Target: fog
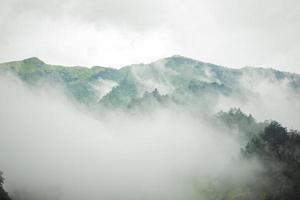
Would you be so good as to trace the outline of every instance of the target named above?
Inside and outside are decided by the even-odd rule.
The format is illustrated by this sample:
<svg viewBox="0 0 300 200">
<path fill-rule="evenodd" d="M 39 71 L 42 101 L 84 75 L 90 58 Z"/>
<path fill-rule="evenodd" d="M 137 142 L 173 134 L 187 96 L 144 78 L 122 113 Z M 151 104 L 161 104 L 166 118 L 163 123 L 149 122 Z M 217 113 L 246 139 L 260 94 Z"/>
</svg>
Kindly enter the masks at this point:
<svg viewBox="0 0 300 200">
<path fill-rule="evenodd" d="M 242 92 L 241 96 L 234 96 L 220 97 L 215 107 L 215 113 L 219 110 L 227 110 L 232 107 L 236 107 L 241 108 L 243 112 L 247 113 L 251 113 L 258 121 L 271 120 L 276 120 L 283 124 L 291 129 L 300 129 L 299 119 L 300 107 L 300 95 L 299 91 L 292 88 L 289 80 L 285 79 L 281 80 L 277 80 L 273 75 L 269 76 L 272 72 L 271 68 L 269 72 L 266 76 L 256 74 L 251 76 L 245 75 L 241 78 L 240 85 L 244 88 Z"/>
<path fill-rule="evenodd" d="M 33 90 L 14 77 L 0 77 L 0 84 L 1 95 L 0 102 L 0 125 L 1 129 L 0 152 L 0 165 L 5 174 L 6 181 L 5 186 L 11 196 L 17 199 L 61 199 L 65 200 L 74 199 L 193 199 L 197 195 L 197 187 L 213 177 L 223 175 L 232 173 L 235 169 L 225 170 L 231 161 L 237 158 L 240 151 L 240 147 L 236 139 L 224 133 L 220 133 L 220 129 L 215 128 L 200 115 L 196 116 L 182 109 L 157 109 L 151 113 L 130 114 L 118 111 L 96 116 L 84 108 L 76 107 L 65 98 L 63 94 L 46 86 L 41 90 Z M 260 165 L 244 168 L 252 175 L 252 171 Z"/>
<path fill-rule="evenodd" d="M 195 109 L 172 106 L 168 107 L 156 107 L 150 112 L 131 112 L 103 110 L 96 114 L 84 107 L 74 104 L 59 90 L 46 86 L 37 89 L 25 85 L 18 79 L 12 76 L 0 76 L 0 97 L 0 166 L 6 178 L 5 188 L 14 199 L 47 200 L 59 199 L 63 200 L 90 199 L 123 199 L 170 199 L 175 200 L 206 199 L 202 192 L 209 188 L 212 180 L 218 180 L 218 187 L 226 187 L 231 184 L 240 184 L 254 180 L 261 167 L 260 163 L 254 160 L 248 161 L 239 158 L 241 146 L 238 139 L 231 133 L 237 131 L 218 127 L 212 120 L 215 113 L 199 112 Z M 295 100 L 287 99 L 287 94 L 292 94 L 281 84 L 268 88 L 270 83 L 262 83 L 247 97 L 247 101 L 231 98 L 220 98 L 214 109 L 226 109 L 232 106 L 239 106 L 260 119 L 269 119 L 273 116 L 291 124 L 297 126 L 298 107 L 292 107 L 298 105 Z"/>
</svg>

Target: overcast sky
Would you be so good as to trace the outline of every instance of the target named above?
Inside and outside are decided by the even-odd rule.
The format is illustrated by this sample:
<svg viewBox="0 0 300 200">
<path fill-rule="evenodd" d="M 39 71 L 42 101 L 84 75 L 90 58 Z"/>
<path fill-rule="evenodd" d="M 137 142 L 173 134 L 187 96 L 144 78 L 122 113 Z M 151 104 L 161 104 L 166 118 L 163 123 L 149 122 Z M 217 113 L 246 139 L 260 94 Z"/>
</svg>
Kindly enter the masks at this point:
<svg viewBox="0 0 300 200">
<path fill-rule="evenodd" d="M 163 57 L 178 54 L 204 61 L 232 67 L 254 66 L 261 67 L 270 67 L 300 73 L 300 0 L 295 0 L 0 0 L 0 62 L 15 60 L 36 56 L 48 63 L 56 64 L 92 66 L 97 65 L 117 67 L 135 63 L 147 63 Z"/>
</svg>

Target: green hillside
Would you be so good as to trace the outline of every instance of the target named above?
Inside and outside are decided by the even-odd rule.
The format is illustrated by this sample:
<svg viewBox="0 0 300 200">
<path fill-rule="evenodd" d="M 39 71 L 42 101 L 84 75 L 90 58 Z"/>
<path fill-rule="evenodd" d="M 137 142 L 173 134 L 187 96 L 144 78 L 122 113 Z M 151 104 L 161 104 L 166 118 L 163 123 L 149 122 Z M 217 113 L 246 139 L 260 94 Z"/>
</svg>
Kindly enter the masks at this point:
<svg viewBox="0 0 300 200">
<path fill-rule="evenodd" d="M 290 88 L 298 93 L 300 90 L 300 75 L 275 70 L 271 69 L 246 67 L 241 69 L 233 69 L 203 62 L 180 56 L 172 56 L 147 64 L 136 64 L 117 69 L 96 66 L 90 68 L 77 66 L 69 67 L 47 64 L 35 57 L 19 61 L 10 62 L 0 64 L 1 73 L 13 73 L 29 85 L 36 86 L 47 84 L 57 87 L 63 88 L 64 92 L 71 98 L 81 103 L 92 105 L 101 105 L 113 107 L 133 107 L 135 103 L 142 104 L 148 94 L 156 90 L 161 97 L 164 96 L 170 101 L 181 104 L 192 104 L 198 101 L 199 97 L 203 99 L 221 96 L 234 96 L 243 97 L 245 93 L 252 92 L 244 85 L 262 80 L 272 82 L 286 82 Z"/>
</svg>

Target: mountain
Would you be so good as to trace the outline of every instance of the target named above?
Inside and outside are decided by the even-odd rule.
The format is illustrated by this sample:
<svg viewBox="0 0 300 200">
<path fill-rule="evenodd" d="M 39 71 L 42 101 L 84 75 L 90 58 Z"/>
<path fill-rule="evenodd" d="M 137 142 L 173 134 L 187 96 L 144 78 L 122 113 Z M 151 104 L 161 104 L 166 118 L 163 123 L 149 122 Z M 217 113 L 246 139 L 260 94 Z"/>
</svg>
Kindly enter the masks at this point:
<svg viewBox="0 0 300 200">
<path fill-rule="evenodd" d="M 105 197 L 122 197 L 117 191 L 133 194 L 132 200 L 144 197 L 151 199 L 175 199 L 165 194 L 180 189 L 191 191 L 187 196 L 179 199 L 244 199 L 273 200 L 282 199 L 297 200 L 300 196 L 300 135 L 298 131 L 286 129 L 282 122 L 291 124 L 293 129 L 299 127 L 300 99 L 300 75 L 271 69 L 249 67 L 234 69 L 203 62 L 180 56 L 172 56 L 147 64 L 136 64 L 117 69 L 95 66 L 90 68 L 78 66 L 70 67 L 47 64 L 36 57 L 0 64 L 0 81 L 3 78 L 0 103 L 2 109 L 1 124 L 3 161 L 8 181 L 7 189 L 12 199 L 71 199 L 84 197 L 91 193 L 92 197 L 103 197 L 98 186 L 103 184 Z M 2 77 L 14 75 L 24 82 L 29 88 L 46 91 L 50 86 L 63 91 L 67 97 L 80 104 L 87 105 L 93 111 L 99 108 L 122 109 L 126 111 L 140 111 L 136 116 L 134 112 L 112 112 L 99 109 L 95 118 L 94 112 L 76 112 L 71 108 L 61 109 L 66 102 L 52 102 L 53 95 L 37 98 L 22 87 L 11 94 L 10 86 L 14 89 L 14 84 Z M 3 185 L 4 179 L 0 170 L 0 199 L 11 200 Z M 167 193 L 153 190 L 160 180 Z M 124 189 L 128 182 L 126 174 L 137 184 Z M 74 179 L 77 175 L 81 181 L 74 189 Z M 91 186 L 95 185 L 95 191 L 84 184 L 93 179 Z M 23 95 L 18 99 L 19 92 L 25 90 L 30 98 Z M 234 107 L 227 112 L 221 111 L 229 105 Z M 220 112 L 202 112 L 202 108 Z M 28 160 L 29 166 L 17 165 Z M 113 194 L 105 192 L 112 185 Z M 69 165 L 75 163 L 75 169 L 70 171 Z M 54 174 L 47 175 L 48 170 L 49 165 Z M 70 180 L 71 184 L 64 182 L 59 179 Z M 4 152 L 13 152 L 6 157 Z M 42 174 L 42 180 L 35 172 Z M 150 188 L 145 194 L 143 188 Z M 174 173 L 175 177 L 166 182 Z M 156 110 L 154 106 L 163 106 Z M 37 158 L 38 162 L 29 162 Z M 176 186 L 176 182 L 185 182 Z M 150 176 L 145 176 L 150 169 Z M 132 174 L 139 179 L 132 179 Z M 152 109 L 157 112 L 147 112 Z M 161 165 L 163 170 L 157 170 Z M 33 187 L 32 191 L 25 189 Z"/>
<path fill-rule="evenodd" d="M 279 83 L 285 84 L 288 88 L 297 93 L 300 93 L 300 75 L 267 68 L 261 68 L 247 67 L 239 69 L 234 69 L 199 61 L 181 56 L 175 56 L 164 58 L 148 64 L 137 64 L 131 65 L 118 69 L 96 66 L 90 68 L 78 66 L 69 67 L 47 64 L 35 57 L 19 61 L 9 62 L 0 64 L 0 69 L 1 73 L 12 73 L 31 86 L 37 86 L 45 84 L 49 84 L 55 87 L 62 87 L 67 95 L 79 102 L 90 105 L 101 105 L 113 107 L 134 107 L 135 105 L 146 104 L 154 101 L 159 103 L 168 102 L 172 102 L 178 104 L 188 104 L 199 102 L 199 99 L 213 100 L 220 96 L 234 96 L 240 98 L 245 98 L 246 94 L 255 94 L 256 85 L 260 82 Z"/>
</svg>

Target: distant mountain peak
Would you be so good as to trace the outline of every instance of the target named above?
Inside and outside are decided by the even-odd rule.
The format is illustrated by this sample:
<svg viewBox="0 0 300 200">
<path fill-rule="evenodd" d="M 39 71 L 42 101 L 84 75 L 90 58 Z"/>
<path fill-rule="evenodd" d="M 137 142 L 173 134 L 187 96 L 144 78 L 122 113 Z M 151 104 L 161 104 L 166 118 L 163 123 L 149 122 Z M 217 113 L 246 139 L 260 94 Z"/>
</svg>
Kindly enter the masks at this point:
<svg viewBox="0 0 300 200">
<path fill-rule="evenodd" d="M 24 59 L 23 62 L 30 64 L 34 64 L 41 65 L 45 64 L 43 61 L 36 57 L 29 57 L 31 58 Z"/>
<path fill-rule="evenodd" d="M 174 59 L 187 60 L 201 62 L 197 60 L 192 58 L 180 55 L 176 54 L 177 55 L 173 55 L 169 57 L 164 58 L 167 59 Z"/>
<path fill-rule="evenodd" d="M 195 59 L 179 55 L 173 55 L 168 57 L 162 58 L 152 63 L 158 63 L 162 62 L 166 63 L 181 64 L 181 65 L 186 64 L 191 64 L 204 63 Z"/>
<path fill-rule="evenodd" d="M 170 68 L 177 69 L 175 70 L 180 69 L 193 68 L 193 67 L 202 65 L 207 63 L 195 59 L 179 55 L 172 55 L 174 56 L 166 57 L 161 59 L 156 61 L 157 62 L 153 62 L 154 64 L 159 63 L 159 64 L 162 63 L 166 66 Z"/>
<path fill-rule="evenodd" d="M 190 59 L 190 58 L 177 54 L 173 55 L 169 58 L 179 58 Z"/>
</svg>

